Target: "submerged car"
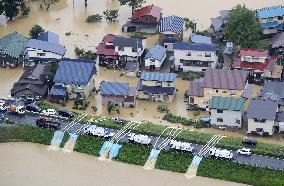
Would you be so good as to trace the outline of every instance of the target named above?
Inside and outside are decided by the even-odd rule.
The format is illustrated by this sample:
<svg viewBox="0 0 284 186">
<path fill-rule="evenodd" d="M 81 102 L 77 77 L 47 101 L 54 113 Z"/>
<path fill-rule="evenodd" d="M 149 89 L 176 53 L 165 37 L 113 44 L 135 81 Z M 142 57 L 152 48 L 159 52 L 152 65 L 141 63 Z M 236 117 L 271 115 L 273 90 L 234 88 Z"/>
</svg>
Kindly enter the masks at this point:
<svg viewBox="0 0 284 186">
<path fill-rule="evenodd" d="M 53 116 L 57 115 L 57 113 L 55 109 L 46 109 L 48 110 L 43 110 L 42 113 L 43 115 L 48 116 Z"/>
</svg>

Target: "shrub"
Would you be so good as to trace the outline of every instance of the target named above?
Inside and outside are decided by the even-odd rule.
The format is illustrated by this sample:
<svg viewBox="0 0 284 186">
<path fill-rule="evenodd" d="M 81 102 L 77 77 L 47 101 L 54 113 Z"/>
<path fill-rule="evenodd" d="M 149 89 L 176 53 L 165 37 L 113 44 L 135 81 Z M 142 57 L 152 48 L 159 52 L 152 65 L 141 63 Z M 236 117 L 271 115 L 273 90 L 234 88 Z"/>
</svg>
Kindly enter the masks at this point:
<svg viewBox="0 0 284 186">
<path fill-rule="evenodd" d="M 45 32 L 45 30 L 40 26 L 36 24 L 37 25 L 33 25 L 29 33 L 30 37 L 33 39 L 37 39 L 39 35 L 41 32 Z"/>
<path fill-rule="evenodd" d="M 103 16 L 100 15 L 100 14 L 96 14 L 94 15 L 88 16 L 86 20 L 87 23 L 91 23 L 100 22 L 101 21 Z"/>
<path fill-rule="evenodd" d="M 193 110 L 192 112 L 195 117 L 199 116 L 200 115 L 200 111 L 196 110 Z"/>
<path fill-rule="evenodd" d="M 90 102 L 90 101 L 83 99 L 76 99 L 75 98 L 74 103 L 73 109 L 82 110 L 84 110 L 89 106 Z"/>
<path fill-rule="evenodd" d="M 79 59 L 92 60 L 96 60 L 97 56 L 96 53 L 91 51 L 91 50 L 86 51 L 83 49 L 79 49 L 81 48 L 76 47 L 74 51 L 76 55 Z"/>
<path fill-rule="evenodd" d="M 105 19 L 110 22 L 115 22 L 116 21 L 118 16 L 118 11 L 120 10 L 107 10 L 103 12 Z"/>
<path fill-rule="evenodd" d="M 169 111 L 168 107 L 165 105 L 158 105 L 157 110 L 161 113 L 168 113 Z"/>
</svg>

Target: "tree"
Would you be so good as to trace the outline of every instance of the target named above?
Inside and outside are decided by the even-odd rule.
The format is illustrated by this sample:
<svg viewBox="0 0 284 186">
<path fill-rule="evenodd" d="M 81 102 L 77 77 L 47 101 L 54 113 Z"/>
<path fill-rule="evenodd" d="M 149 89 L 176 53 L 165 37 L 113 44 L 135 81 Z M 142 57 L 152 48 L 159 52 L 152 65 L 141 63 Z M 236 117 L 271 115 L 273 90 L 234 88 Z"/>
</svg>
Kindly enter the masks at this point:
<svg viewBox="0 0 284 186">
<path fill-rule="evenodd" d="M 19 11 L 18 6 L 22 5 L 20 0 L 1 0 L 0 5 L 0 15 L 3 14 L 11 20 L 19 14 Z"/>
<path fill-rule="evenodd" d="M 107 10 L 103 12 L 105 19 L 110 22 L 115 22 L 118 16 L 118 11 L 120 10 Z"/>
<path fill-rule="evenodd" d="M 45 32 L 45 30 L 40 26 L 36 24 L 35 26 L 34 24 L 29 33 L 29 34 L 32 39 L 37 39 L 38 36 L 41 32 Z"/>
<path fill-rule="evenodd" d="M 87 23 L 91 23 L 100 22 L 102 20 L 103 16 L 99 14 L 95 14 L 95 15 L 88 16 L 86 20 Z"/>
<path fill-rule="evenodd" d="M 196 23 L 195 23 L 191 20 L 188 18 L 184 18 L 185 24 L 185 29 L 188 30 L 190 28 L 194 33 L 196 30 Z"/>
<path fill-rule="evenodd" d="M 115 104 L 112 102 L 108 102 L 107 106 L 107 110 L 109 114 L 113 111 L 115 110 Z"/>
<path fill-rule="evenodd" d="M 260 28 L 256 21 L 256 19 L 255 12 L 245 7 L 245 5 L 241 6 L 242 5 L 237 5 L 236 7 L 232 9 L 231 15 L 227 22 L 225 23 L 224 32 L 225 38 L 242 47 L 247 48 L 252 47 L 256 47 L 257 42 L 260 37 Z"/>
<path fill-rule="evenodd" d="M 121 6 L 122 5 L 126 5 L 132 8 L 132 14 L 133 12 L 133 11 L 137 9 L 142 7 L 142 5 L 147 1 L 143 0 L 119 0 Z"/>
<path fill-rule="evenodd" d="M 49 10 L 50 6 L 57 3 L 58 2 L 60 1 L 58 0 L 41 0 L 42 4 L 46 6 L 46 10 Z"/>
</svg>

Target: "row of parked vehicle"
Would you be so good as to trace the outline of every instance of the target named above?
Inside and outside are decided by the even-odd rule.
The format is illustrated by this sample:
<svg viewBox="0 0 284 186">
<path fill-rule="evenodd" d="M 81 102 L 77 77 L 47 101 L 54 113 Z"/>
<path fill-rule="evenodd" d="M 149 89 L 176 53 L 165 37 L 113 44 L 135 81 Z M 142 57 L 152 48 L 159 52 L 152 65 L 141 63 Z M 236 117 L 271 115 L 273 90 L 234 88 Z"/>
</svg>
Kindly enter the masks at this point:
<svg viewBox="0 0 284 186">
<path fill-rule="evenodd" d="M 84 128 L 83 133 L 88 134 L 86 135 L 101 137 L 106 138 L 110 138 L 114 136 L 116 134 L 114 133 L 109 131 L 102 127 L 99 127 L 95 125 L 91 125 L 89 126 Z"/>
<path fill-rule="evenodd" d="M 184 142 L 173 140 L 171 140 L 169 144 L 169 145 L 171 149 L 172 150 L 186 152 L 190 152 L 192 153 L 194 149 L 193 145 L 190 143 Z"/>
</svg>

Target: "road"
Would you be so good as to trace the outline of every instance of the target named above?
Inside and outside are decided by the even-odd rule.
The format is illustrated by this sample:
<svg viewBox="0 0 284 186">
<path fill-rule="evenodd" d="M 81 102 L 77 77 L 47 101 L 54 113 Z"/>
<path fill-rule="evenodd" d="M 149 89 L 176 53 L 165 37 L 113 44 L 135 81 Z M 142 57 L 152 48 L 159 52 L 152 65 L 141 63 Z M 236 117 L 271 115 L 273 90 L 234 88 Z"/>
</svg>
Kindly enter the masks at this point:
<svg viewBox="0 0 284 186">
<path fill-rule="evenodd" d="M 233 162 L 243 164 L 259 167 L 265 167 L 271 169 L 284 171 L 284 160 L 282 159 L 264 156 L 252 154 L 251 156 L 240 155 L 233 151 L 233 158 L 234 158 Z M 19 117 L 14 115 L 6 114 L 5 117 L 12 121 L 16 123 L 20 123 L 27 124 L 32 126 L 36 126 L 36 122 L 37 116 L 29 116 L 27 115 L 23 117 Z M 194 153 L 192 154 L 196 154 L 202 149 L 203 145 L 197 144 L 192 144 L 194 147 Z M 82 124 L 77 124 L 69 130 L 67 131 L 73 133 L 78 129 L 84 125 Z M 156 136 L 150 136 L 151 140 L 151 146 L 155 146 L 154 145 L 158 137 Z M 60 120 L 61 124 L 61 128 L 63 128 L 69 124 L 69 122 L 65 120 Z M 123 137 L 120 142 L 129 142 L 127 138 L 127 136 Z M 117 131 L 118 130 L 108 128 L 104 128 L 109 131 L 116 133 Z M 160 138 L 156 145 L 158 145 L 165 139 L 161 138 Z M 163 149 L 168 151 L 170 150 L 170 146 L 168 145 Z M 208 153 L 206 153 L 205 156 L 208 156 Z"/>
</svg>

